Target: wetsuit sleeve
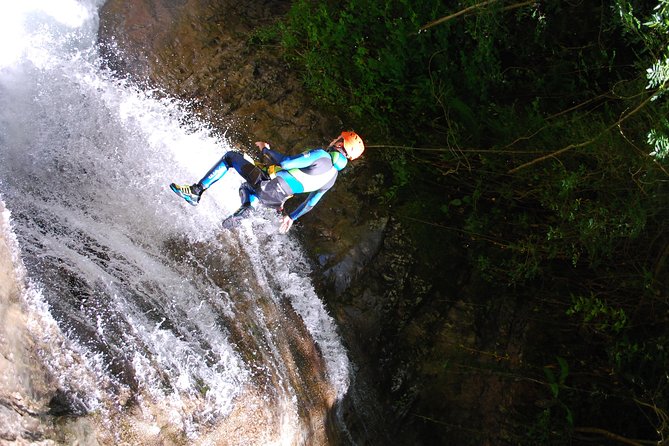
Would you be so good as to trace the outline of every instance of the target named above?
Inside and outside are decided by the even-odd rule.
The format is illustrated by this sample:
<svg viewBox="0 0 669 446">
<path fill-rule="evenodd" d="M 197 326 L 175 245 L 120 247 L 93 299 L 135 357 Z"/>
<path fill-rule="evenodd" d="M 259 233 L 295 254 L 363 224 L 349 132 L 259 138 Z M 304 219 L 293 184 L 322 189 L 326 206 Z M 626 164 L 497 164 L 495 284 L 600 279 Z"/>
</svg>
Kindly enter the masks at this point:
<svg viewBox="0 0 669 446">
<path fill-rule="evenodd" d="M 319 158 L 326 157 L 330 158 L 330 155 L 325 151 L 321 149 L 318 149 L 310 151 L 297 155 L 293 156 L 285 156 L 280 164 L 283 169 L 294 169 L 305 168 L 313 165 Z"/>
<path fill-rule="evenodd" d="M 262 153 L 266 161 L 269 161 L 269 164 L 279 165 L 288 157 L 281 153 L 265 147 L 263 148 Z"/>
<path fill-rule="evenodd" d="M 318 202 L 323 196 L 327 190 L 322 190 L 311 192 L 303 202 L 289 215 L 292 220 L 296 220 L 311 210 Z"/>
</svg>

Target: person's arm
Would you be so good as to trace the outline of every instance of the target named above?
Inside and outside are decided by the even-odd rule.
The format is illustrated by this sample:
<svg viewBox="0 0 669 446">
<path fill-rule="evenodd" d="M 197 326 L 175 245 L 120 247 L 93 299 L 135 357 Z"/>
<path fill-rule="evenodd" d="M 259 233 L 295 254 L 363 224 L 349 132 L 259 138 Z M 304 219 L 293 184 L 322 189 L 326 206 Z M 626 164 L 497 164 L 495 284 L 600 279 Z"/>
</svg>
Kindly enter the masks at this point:
<svg viewBox="0 0 669 446">
<path fill-rule="evenodd" d="M 282 161 L 287 158 L 287 156 L 277 151 L 271 150 L 269 143 L 261 141 L 259 141 L 254 144 L 260 149 L 264 159 L 264 161 L 269 161 L 268 164 L 281 165 Z"/>
<path fill-rule="evenodd" d="M 319 201 L 323 196 L 327 190 L 318 190 L 310 193 L 304 201 L 290 214 L 290 218 L 294 221 L 310 211 Z"/>
<path fill-rule="evenodd" d="M 303 202 L 289 215 L 285 215 L 282 220 L 282 222 L 279 231 L 285 234 L 292 226 L 293 222 L 311 210 L 315 206 L 325 193 L 328 189 L 311 192 Z"/>
</svg>

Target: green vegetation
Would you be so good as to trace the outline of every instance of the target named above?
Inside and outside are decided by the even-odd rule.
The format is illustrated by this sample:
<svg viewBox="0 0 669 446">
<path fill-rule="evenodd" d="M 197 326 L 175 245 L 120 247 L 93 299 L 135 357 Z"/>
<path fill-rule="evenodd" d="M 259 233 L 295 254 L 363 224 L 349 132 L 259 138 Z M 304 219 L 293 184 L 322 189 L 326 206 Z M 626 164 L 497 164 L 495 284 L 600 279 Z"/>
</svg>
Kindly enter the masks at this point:
<svg viewBox="0 0 669 446">
<path fill-rule="evenodd" d="M 669 437 L 669 420 L 664 412 L 669 405 L 669 281 L 668 189 L 669 175 L 669 1 L 618 0 L 614 2 L 508 1 L 461 2 L 390 0 L 348 0 L 341 2 L 295 0 L 288 17 L 274 32 L 315 98 L 325 107 L 331 107 L 365 137 L 370 147 L 365 156 L 387 174 L 384 199 L 414 232 L 454 229 L 467 247 L 467 265 L 497 298 L 529 307 L 550 323 L 533 328 L 544 333 L 526 348 L 528 378 L 546 383 L 544 397 L 557 402 L 552 408 L 525 409 L 527 430 L 512 441 L 527 445 L 542 437 L 544 444 L 571 443 L 577 438 L 640 438 L 651 443 Z M 557 374 L 548 366 L 558 357 Z M 414 206 L 416 199 L 430 206 Z M 428 236 L 422 249 L 430 249 Z"/>
</svg>

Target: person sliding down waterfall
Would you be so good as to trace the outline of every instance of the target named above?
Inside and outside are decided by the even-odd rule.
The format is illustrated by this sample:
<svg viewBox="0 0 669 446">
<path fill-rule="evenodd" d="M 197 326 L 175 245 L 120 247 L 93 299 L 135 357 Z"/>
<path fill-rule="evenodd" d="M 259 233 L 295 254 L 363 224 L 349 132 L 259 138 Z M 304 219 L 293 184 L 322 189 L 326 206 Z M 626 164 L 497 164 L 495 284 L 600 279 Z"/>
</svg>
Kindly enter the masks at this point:
<svg viewBox="0 0 669 446">
<path fill-rule="evenodd" d="M 284 203 L 295 194 L 309 193 L 305 200 L 291 213 L 283 216 L 279 230 L 282 234 L 288 232 L 294 221 L 310 211 L 334 184 L 339 172 L 346 166 L 348 161 L 358 158 L 364 152 L 364 142 L 355 132 L 342 132 L 340 136 L 334 139 L 326 149 L 316 148 L 295 156 L 287 156 L 271 149 L 269 143 L 260 141 L 255 143 L 262 152 L 264 169 L 245 159 L 241 153 L 234 151 L 227 152 L 197 184 L 183 186 L 172 183 L 169 187 L 178 195 L 194 206 L 198 204 L 204 192 L 225 175 L 229 168 L 233 168 L 245 179 L 239 190 L 242 205 L 232 216 L 240 219 L 246 216 L 258 203 L 277 210 L 283 214 Z"/>
</svg>

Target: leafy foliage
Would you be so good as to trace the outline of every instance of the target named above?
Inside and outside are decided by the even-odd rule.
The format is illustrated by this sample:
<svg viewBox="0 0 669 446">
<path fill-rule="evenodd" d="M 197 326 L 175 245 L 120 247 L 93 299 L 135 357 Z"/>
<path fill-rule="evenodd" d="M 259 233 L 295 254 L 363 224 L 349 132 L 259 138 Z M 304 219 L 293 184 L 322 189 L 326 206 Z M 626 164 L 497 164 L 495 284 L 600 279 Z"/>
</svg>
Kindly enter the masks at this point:
<svg viewBox="0 0 669 446">
<path fill-rule="evenodd" d="M 612 332 L 613 333 L 620 333 L 627 325 L 628 320 L 625 311 L 620 308 L 612 308 L 600 299 L 592 295 L 588 297 L 578 296 L 572 296 L 573 305 L 567 310 L 566 314 L 571 316 L 579 314 L 582 315 L 582 324 L 592 326 L 594 331 L 602 333 Z"/>
<path fill-rule="evenodd" d="M 626 0 L 618 0 L 616 4 L 622 21 L 630 33 L 634 33 L 642 39 L 645 44 L 644 50 L 651 54 L 650 67 L 646 69 L 647 88 L 653 90 L 653 101 L 663 98 L 669 87 L 669 3 L 665 0 L 660 0 L 647 21 L 643 22 L 637 18 L 634 7 Z M 667 122 L 663 117 L 669 112 L 669 106 L 666 101 L 661 100 L 656 106 L 656 112 L 661 125 L 651 129 L 648 133 L 647 141 L 654 149 L 649 153 L 657 159 L 665 159 L 669 154 Z"/>
<path fill-rule="evenodd" d="M 420 32 L 421 26 L 446 11 L 442 1 L 411 2 L 407 0 L 354 0 L 331 6 L 326 3 L 299 0 L 294 2 L 282 31 L 284 47 L 288 49 L 291 59 L 303 72 L 305 83 L 321 103 L 347 111 L 351 118 L 380 133 L 409 138 L 425 125 L 447 131 L 450 110 L 474 123 L 476 119 L 466 101 L 448 102 L 458 89 L 484 101 L 491 89 L 500 79 L 500 70 L 494 38 L 504 34 L 492 11 L 481 15 L 464 29 L 452 31 L 447 24 L 429 32 Z M 451 45 L 459 36 L 461 45 Z M 466 35 L 476 35 L 476 39 L 465 39 Z"/>
<path fill-rule="evenodd" d="M 362 130 L 370 148 L 364 157 L 377 162 L 379 170 L 389 174 L 382 199 L 410 226 L 430 222 L 429 229 L 455 230 L 467 250 L 463 265 L 496 299 L 525 305 L 555 322 L 547 339 L 524 346 L 548 384 L 545 389 L 560 411 L 543 409 L 529 417 L 547 429 L 559 412 L 566 444 L 580 421 L 615 430 L 620 419 L 603 415 L 614 398 L 622 412 L 641 414 L 633 421 L 647 428 L 630 431 L 630 438 L 669 434 L 668 425 L 653 426 L 637 407 L 669 407 L 669 353 L 660 345 L 667 339 L 669 240 L 667 228 L 669 135 L 667 91 L 669 80 L 669 1 L 661 0 L 653 10 L 645 1 L 616 0 L 611 6 L 595 2 L 483 2 L 465 1 L 456 9 L 449 1 L 349 0 L 338 3 L 296 0 L 278 34 L 293 66 L 302 71 L 304 82 L 320 103 L 339 113 L 347 126 Z M 542 365 L 558 357 L 559 375 Z M 528 428 L 532 438 L 549 438 L 549 432 Z M 423 250 L 440 250 L 426 241 Z M 572 390 L 564 384 L 568 376 Z"/>
</svg>

